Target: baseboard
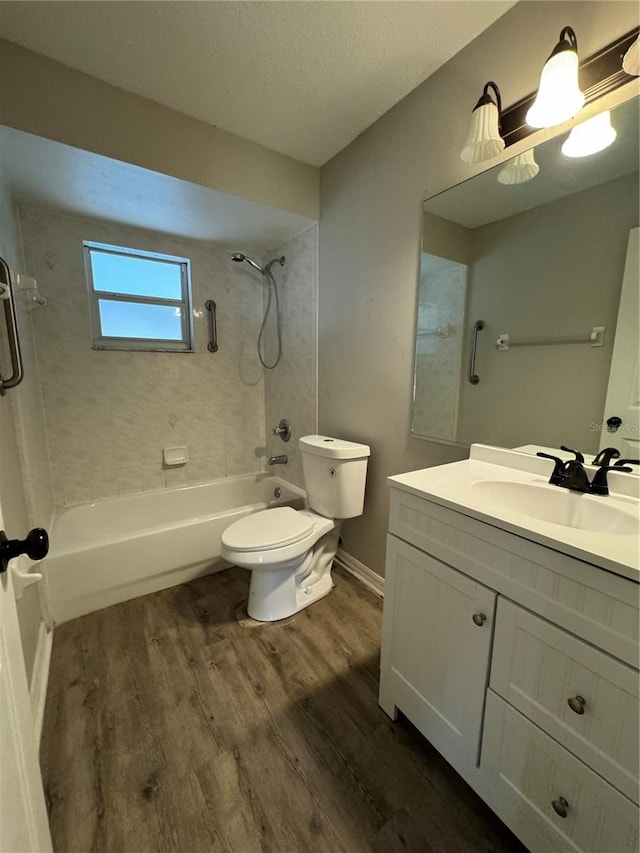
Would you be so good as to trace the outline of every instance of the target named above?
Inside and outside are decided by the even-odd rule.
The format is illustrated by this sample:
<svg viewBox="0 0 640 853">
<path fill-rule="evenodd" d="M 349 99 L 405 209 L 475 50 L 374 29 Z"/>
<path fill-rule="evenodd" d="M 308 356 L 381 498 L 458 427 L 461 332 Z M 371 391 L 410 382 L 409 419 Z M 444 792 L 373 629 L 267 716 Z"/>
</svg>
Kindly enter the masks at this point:
<svg viewBox="0 0 640 853">
<path fill-rule="evenodd" d="M 53 638 L 53 631 L 48 629 L 43 619 L 40 624 L 30 688 L 30 694 L 34 731 L 36 744 L 39 745 L 41 737 L 46 699 Z"/>
<path fill-rule="evenodd" d="M 380 596 L 384 596 L 384 578 L 341 548 L 338 548 L 335 560 L 340 566 L 359 580 L 371 590 Z"/>
</svg>

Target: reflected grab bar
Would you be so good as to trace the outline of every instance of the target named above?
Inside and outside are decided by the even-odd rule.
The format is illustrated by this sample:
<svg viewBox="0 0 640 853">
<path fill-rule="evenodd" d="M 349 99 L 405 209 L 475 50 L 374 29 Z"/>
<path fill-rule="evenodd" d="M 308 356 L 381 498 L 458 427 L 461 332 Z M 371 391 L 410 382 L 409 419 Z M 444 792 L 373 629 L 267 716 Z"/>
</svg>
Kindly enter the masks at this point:
<svg viewBox="0 0 640 853">
<path fill-rule="evenodd" d="M 470 357 L 469 374 L 469 382 L 474 385 L 478 384 L 481 378 L 475 373 L 477 342 L 479 331 L 483 330 L 485 326 L 484 321 L 478 320 L 474 325 Z"/>
<path fill-rule="evenodd" d="M 214 353 L 218 351 L 216 314 L 216 302 L 212 300 L 207 300 L 205 303 L 205 307 L 209 314 L 210 338 L 207 348 L 209 352 Z"/>
<path fill-rule="evenodd" d="M 11 280 L 11 273 L 9 267 L 4 259 L 0 256 L 0 298 L 4 303 L 4 311 L 8 336 L 9 353 L 10 357 L 12 372 L 11 376 L 6 379 L 0 374 L 0 396 L 4 396 L 6 391 L 19 385 L 23 378 L 23 365 L 18 334 L 17 319 L 15 308 L 14 293 Z"/>
</svg>

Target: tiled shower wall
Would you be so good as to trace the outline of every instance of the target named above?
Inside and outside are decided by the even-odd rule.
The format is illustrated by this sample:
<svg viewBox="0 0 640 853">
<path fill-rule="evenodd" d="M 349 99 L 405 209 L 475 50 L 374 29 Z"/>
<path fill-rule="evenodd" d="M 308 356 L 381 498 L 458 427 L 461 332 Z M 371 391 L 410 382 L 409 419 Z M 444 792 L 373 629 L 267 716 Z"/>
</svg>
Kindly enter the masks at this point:
<svg viewBox="0 0 640 853">
<path fill-rule="evenodd" d="M 27 273 L 37 278 L 49 306 L 34 314 L 55 504 L 62 505 L 259 471 L 264 468 L 265 442 L 264 376 L 256 357 L 255 342 L 262 315 L 262 282 L 238 273 L 227 252 L 199 244 L 98 221 L 24 208 L 20 215 Z M 82 241 L 88 240 L 191 258 L 196 353 L 165 353 L 98 351 L 92 349 Z M 218 303 L 219 352 L 209 354 L 205 300 L 212 298 Z M 191 460 L 184 467 L 164 469 L 162 459 L 162 447 L 188 445 Z"/>
<path fill-rule="evenodd" d="M 266 442 L 269 455 L 287 454 L 288 465 L 277 469 L 288 482 L 303 486 L 302 464 L 298 443 L 299 436 L 317 433 L 317 259 L 318 225 L 310 228 L 267 256 L 265 260 L 282 255 L 286 256 L 286 266 L 274 265 L 273 271 L 278 283 L 280 295 L 283 337 L 282 346 L 282 359 L 276 368 L 265 372 L 266 394 Z M 292 437 L 287 444 L 271 433 L 282 417 L 291 423 Z M 268 353 L 271 357 L 274 352 L 273 335 L 268 340 Z"/>
<path fill-rule="evenodd" d="M 256 341 L 262 319 L 264 290 L 261 277 L 248 266 L 233 264 L 224 250 L 127 227 L 23 207 L 19 212 L 27 273 L 37 278 L 49 306 L 34 313 L 55 503 L 63 505 L 265 470 L 266 456 L 287 452 L 290 464 L 274 469 L 281 477 L 302 486 L 302 468 L 296 438 L 316 430 L 317 225 L 266 256 L 286 255 L 287 265 L 274 267 L 281 298 L 284 355 L 276 370 L 264 371 L 257 360 Z M 187 257 L 191 262 L 196 353 L 147 353 L 92 350 L 82 242 L 86 240 Z M 210 297 L 217 302 L 219 351 L 214 354 L 207 352 L 208 330 L 204 304 Z M 183 467 L 166 469 L 161 462 L 163 446 L 187 445 L 191 460 Z M 294 436 L 287 446 L 271 435 L 271 429 L 282 416 L 291 420 Z M 273 336 L 266 335 L 267 354 L 272 357 Z"/>
</svg>

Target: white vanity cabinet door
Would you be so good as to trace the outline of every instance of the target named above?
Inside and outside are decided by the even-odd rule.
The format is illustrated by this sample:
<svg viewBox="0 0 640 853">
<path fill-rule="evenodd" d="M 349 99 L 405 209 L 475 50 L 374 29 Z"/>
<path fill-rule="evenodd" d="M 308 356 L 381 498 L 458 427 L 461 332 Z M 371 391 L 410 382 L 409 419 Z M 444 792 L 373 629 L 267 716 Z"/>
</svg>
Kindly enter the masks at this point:
<svg viewBox="0 0 640 853">
<path fill-rule="evenodd" d="M 500 597 L 497 610 L 491 678 L 491 688 L 634 801 L 638 802 L 639 727 L 638 672 L 511 602 Z"/>
<path fill-rule="evenodd" d="M 495 593 L 446 565 L 389 534 L 387 542 L 387 553 L 383 626 L 380 705 L 393 717 L 396 706 L 407 716 L 446 759 L 465 777 L 475 772 L 477 762 L 487 681 L 495 605 Z"/>
<path fill-rule="evenodd" d="M 486 786 L 482 795 L 493 809 L 533 853 L 638 853 L 638 811 L 634 804 L 545 733 L 489 689 L 487 696 L 485 724 L 482 752 L 482 765 Z"/>
</svg>

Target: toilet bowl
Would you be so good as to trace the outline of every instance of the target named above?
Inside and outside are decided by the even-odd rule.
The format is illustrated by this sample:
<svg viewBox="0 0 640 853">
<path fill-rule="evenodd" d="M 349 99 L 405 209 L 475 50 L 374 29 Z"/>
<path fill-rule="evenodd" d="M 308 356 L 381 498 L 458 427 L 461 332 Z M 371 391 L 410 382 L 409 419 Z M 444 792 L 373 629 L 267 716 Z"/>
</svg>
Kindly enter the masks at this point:
<svg viewBox="0 0 640 853">
<path fill-rule="evenodd" d="M 303 510 L 281 507 L 260 511 L 235 522 L 224 531 L 222 537 L 222 554 L 227 560 L 252 572 L 247 610 L 250 616 L 259 621 L 275 621 L 292 615 L 328 594 L 332 590 L 331 567 L 337 550 L 340 528 L 343 519 L 360 515 L 363 508 L 365 479 L 369 448 L 364 445 L 323 436 L 303 436 L 299 442 L 303 460 L 303 468 L 309 508 Z"/>
</svg>

